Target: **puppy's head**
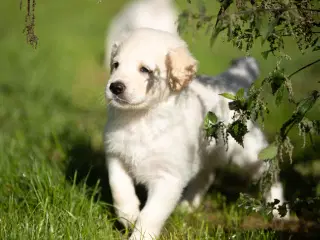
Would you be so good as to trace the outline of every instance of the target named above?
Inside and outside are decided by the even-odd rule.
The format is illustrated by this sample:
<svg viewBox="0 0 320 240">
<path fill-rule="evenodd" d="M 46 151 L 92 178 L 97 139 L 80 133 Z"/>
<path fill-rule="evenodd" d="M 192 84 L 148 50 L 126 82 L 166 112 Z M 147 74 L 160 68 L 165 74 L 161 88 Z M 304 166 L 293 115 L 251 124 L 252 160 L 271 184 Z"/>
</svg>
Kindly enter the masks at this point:
<svg viewBox="0 0 320 240">
<path fill-rule="evenodd" d="M 170 94 L 180 92 L 193 79 L 197 69 L 197 62 L 191 55 L 185 42 L 175 35 L 162 31 L 150 29 L 138 29 L 131 34 L 123 43 L 114 45 L 111 56 L 111 75 L 107 85 L 106 92 L 107 97 L 115 107 L 127 109 L 147 109 L 160 102 L 165 100 Z"/>
</svg>

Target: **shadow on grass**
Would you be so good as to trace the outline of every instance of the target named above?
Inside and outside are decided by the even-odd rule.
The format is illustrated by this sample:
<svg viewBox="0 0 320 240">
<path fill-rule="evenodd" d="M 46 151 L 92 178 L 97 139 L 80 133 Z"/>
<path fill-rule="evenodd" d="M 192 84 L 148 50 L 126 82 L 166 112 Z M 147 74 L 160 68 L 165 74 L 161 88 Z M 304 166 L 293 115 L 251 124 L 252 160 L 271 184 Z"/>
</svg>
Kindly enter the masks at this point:
<svg viewBox="0 0 320 240">
<path fill-rule="evenodd" d="M 317 136 L 314 140 L 313 147 L 310 143 L 304 148 L 302 148 L 296 144 L 294 151 L 296 151 L 296 154 L 293 160 L 292 165 L 288 159 L 282 162 L 281 168 L 282 170 L 280 175 L 284 182 L 285 186 L 286 194 L 286 198 L 292 201 L 297 198 L 303 199 L 303 198 L 319 196 L 319 193 L 317 193 L 317 189 L 320 189 L 320 168 L 310 165 L 311 161 L 320 161 L 320 148 L 317 146 L 320 146 L 320 136 Z M 302 165 L 308 166 L 305 173 L 297 170 L 297 165 Z"/>
<path fill-rule="evenodd" d="M 70 133 L 66 132 L 60 138 L 67 142 L 67 160 L 68 158 L 65 175 L 67 180 L 71 183 L 75 182 L 76 184 L 85 183 L 89 187 L 93 189 L 98 185 L 99 190 L 95 197 L 95 201 L 102 201 L 107 204 L 108 208 L 106 209 L 110 212 L 112 219 L 116 219 L 116 215 L 113 207 L 112 195 L 108 178 L 108 173 L 105 162 L 105 155 L 103 149 L 94 149 L 91 144 L 89 138 L 85 136 L 70 137 Z M 140 208 L 142 208 L 146 201 L 146 192 L 144 186 L 136 185 L 136 192 L 139 198 L 141 203 Z M 115 228 L 120 231 L 124 231 L 123 227 L 117 220 L 114 225 Z"/>
</svg>

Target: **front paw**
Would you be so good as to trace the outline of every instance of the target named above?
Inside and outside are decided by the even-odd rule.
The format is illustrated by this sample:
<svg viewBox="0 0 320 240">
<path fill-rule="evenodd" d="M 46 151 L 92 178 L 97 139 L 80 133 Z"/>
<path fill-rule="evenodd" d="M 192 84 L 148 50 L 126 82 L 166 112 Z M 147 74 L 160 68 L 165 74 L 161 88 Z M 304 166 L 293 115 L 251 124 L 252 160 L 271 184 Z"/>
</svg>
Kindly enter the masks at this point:
<svg viewBox="0 0 320 240">
<path fill-rule="evenodd" d="M 190 202 L 186 200 L 182 200 L 179 205 L 178 204 L 177 210 L 183 213 L 192 213 L 196 210 L 195 209 Z"/>
<path fill-rule="evenodd" d="M 274 209 L 272 212 L 273 216 L 273 220 L 289 220 L 290 218 L 290 210 L 288 206 L 286 206 L 286 211 L 287 211 L 285 215 L 282 218 L 281 216 L 278 209 L 279 205 L 275 207 L 277 207 L 277 209 Z"/>
<path fill-rule="evenodd" d="M 116 211 L 118 218 L 118 219 L 124 226 L 124 227 L 128 228 L 133 226 L 138 217 L 140 212 L 139 207 L 138 205 L 134 204 L 127 204 L 126 206 L 116 207 Z"/>
<path fill-rule="evenodd" d="M 157 238 L 153 236 L 150 234 L 146 234 L 148 233 L 142 234 L 140 230 L 135 229 L 129 238 L 129 240 L 154 240 Z"/>
</svg>

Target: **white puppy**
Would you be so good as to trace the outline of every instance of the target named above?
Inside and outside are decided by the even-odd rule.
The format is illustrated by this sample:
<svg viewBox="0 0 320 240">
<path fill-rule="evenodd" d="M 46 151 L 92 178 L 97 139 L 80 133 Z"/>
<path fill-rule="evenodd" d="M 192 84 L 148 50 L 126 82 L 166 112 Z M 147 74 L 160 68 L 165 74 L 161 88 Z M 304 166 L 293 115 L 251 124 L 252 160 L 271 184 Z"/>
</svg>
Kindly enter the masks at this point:
<svg viewBox="0 0 320 240">
<path fill-rule="evenodd" d="M 197 62 L 188 50 L 187 45 L 180 37 L 163 31 L 148 29 L 137 29 L 120 46 L 113 48 L 112 71 L 106 90 L 106 95 L 110 103 L 108 107 L 108 120 L 105 130 L 105 146 L 110 183 L 115 206 L 118 215 L 124 224 L 135 223 L 135 228 L 130 239 L 150 239 L 158 236 L 166 220 L 181 200 L 191 208 L 199 206 L 203 196 L 214 179 L 215 168 L 230 161 L 252 170 L 252 176 L 260 176 L 267 166 L 258 160 L 257 155 L 267 144 L 262 132 L 251 123 L 249 127 L 250 132 L 244 137 L 244 149 L 230 137 L 228 142 L 229 147 L 227 152 L 222 140 L 217 143 L 213 141 L 209 143 L 204 137 L 203 126 L 204 117 L 208 111 L 214 111 L 221 121 L 230 122 L 233 114 L 228 107 L 228 100 L 217 94 L 225 92 L 231 92 L 242 86 L 246 86 L 258 76 L 258 67 L 252 58 L 238 60 L 230 69 L 217 78 L 207 77 L 195 77 L 197 69 Z M 143 183 L 148 189 L 148 198 L 146 204 L 140 213 L 139 208 L 139 202 L 134 189 L 134 183 Z M 270 200 L 276 198 L 282 201 L 282 186 L 278 183 L 272 187 L 278 191 L 271 191 Z"/>
<path fill-rule="evenodd" d="M 106 49 L 105 64 L 108 69 L 110 64 L 110 59 L 111 49 L 113 45 L 123 41 L 133 30 L 140 28 L 151 28 L 169 32 L 172 33 L 177 34 L 177 26 L 178 14 L 172 0 L 135 0 L 126 5 L 122 11 L 117 15 L 111 23 L 108 30 L 106 42 Z"/>
</svg>

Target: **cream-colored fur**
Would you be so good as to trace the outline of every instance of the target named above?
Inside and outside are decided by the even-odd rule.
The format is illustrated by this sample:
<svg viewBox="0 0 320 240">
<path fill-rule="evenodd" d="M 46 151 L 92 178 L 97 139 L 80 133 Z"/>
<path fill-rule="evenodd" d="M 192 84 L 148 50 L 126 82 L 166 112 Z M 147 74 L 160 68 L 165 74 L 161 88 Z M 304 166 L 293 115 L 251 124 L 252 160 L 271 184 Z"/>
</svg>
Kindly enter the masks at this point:
<svg viewBox="0 0 320 240">
<path fill-rule="evenodd" d="M 165 222 L 180 201 L 186 206 L 191 209 L 199 206 L 203 196 L 213 181 L 216 167 L 225 165 L 230 161 L 250 171 L 252 176 L 259 177 L 267 169 L 267 165 L 259 161 L 257 155 L 267 144 L 264 136 L 260 129 L 253 124 L 249 123 L 249 133 L 244 137 L 244 149 L 230 137 L 228 141 L 229 146 L 227 152 L 222 140 L 218 142 L 214 141 L 209 142 L 204 138 L 203 127 L 204 116 L 209 111 L 215 112 L 219 119 L 230 123 L 233 113 L 228 107 L 228 100 L 217 94 L 224 92 L 231 92 L 237 89 L 230 83 L 235 83 L 236 87 L 247 86 L 246 81 L 251 82 L 258 76 L 258 68 L 253 58 L 243 58 L 218 77 L 195 77 L 197 61 L 192 57 L 185 42 L 177 36 L 166 32 L 152 29 L 138 29 L 130 34 L 116 50 L 112 60 L 113 69 L 106 90 L 106 95 L 109 101 L 108 110 L 108 120 L 105 130 L 105 147 L 111 188 L 115 207 L 120 220 L 126 225 L 136 224 L 130 239 L 151 239 L 158 236 Z M 134 183 L 143 183 L 148 189 L 148 199 L 143 209 L 139 211 L 139 201 L 134 190 Z M 277 182 L 276 187 L 277 191 L 270 191 L 268 201 L 276 198 L 283 202 L 282 186 Z M 120 82 L 125 86 L 120 93 L 113 94 L 111 85 Z"/>
</svg>

